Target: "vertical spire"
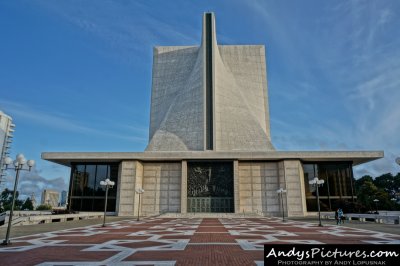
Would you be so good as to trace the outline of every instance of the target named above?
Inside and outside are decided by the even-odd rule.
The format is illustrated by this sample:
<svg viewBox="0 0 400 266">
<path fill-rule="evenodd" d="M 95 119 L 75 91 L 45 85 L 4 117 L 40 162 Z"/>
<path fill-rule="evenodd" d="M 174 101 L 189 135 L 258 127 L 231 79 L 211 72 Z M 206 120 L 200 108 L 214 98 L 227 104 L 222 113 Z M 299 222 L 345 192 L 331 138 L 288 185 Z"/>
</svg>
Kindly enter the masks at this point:
<svg viewBox="0 0 400 266">
<path fill-rule="evenodd" d="M 213 13 L 204 13 L 203 19 L 202 45 L 204 60 L 204 75 L 205 97 L 205 150 L 214 150 L 214 82 L 214 48 L 216 48 L 215 18 Z"/>
</svg>

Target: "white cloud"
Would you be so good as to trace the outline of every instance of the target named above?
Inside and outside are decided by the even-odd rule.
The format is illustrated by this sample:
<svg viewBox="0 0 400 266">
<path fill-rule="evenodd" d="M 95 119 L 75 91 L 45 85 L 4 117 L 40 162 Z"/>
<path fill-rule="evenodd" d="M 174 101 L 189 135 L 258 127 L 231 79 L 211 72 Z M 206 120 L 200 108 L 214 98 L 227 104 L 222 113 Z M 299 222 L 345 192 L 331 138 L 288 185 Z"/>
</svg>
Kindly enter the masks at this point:
<svg viewBox="0 0 400 266">
<path fill-rule="evenodd" d="M 293 68 L 297 70 L 289 76 L 269 75 L 269 90 L 273 100 L 271 114 L 273 141 L 280 149 L 323 149 L 327 150 L 345 148 L 349 150 L 385 150 L 385 158 L 355 168 L 356 175 L 367 173 L 378 175 L 388 172 L 400 172 L 399 167 L 394 163 L 394 158 L 400 155 L 400 71 L 400 36 L 397 32 L 400 25 L 400 16 L 392 11 L 399 8 L 398 2 L 343 1 L 325 4 L 314 13 L 315 17 L 304 17 L 300 19 L 295 16 L 306 11 L 307 6 L 300 6 L 305 10 L 287 9 L 276 2 L 253 1 L 246 3 L 256 14 L 261 15 L 259 19 L 266 28 L 269 35 L 270 46 L 279 46 L 281 64 L 288 69 Z M 286 17 L 293 15 L 297 19 L 296 23 Z"/>
<path fill-rule="evenodd" d="M 61 1 L 54 2 L 50 1 L 39 1 L 35 2 L 50 12 L 64 19 L 88 34 L 91 34 L 103 40 L 109 47 L 114 48 L 112 52 L 114 55 L 118 55 L 120 59 L 125 58 L 125 60 L 134 60 L 138 52 L 142 53 L 146 51 L 150 53 L 152 47 L 156 45 L 167 45 L 176 43 L 197 44 L 199 40 L 195 33 L 198 32 L 187 26 L 178 27 L 162 17 L 155 13 L 156 11 L 150 3 L 134 1 L 123 2 L 113 1 L 97 1 L 79 2 L 79 4 L 72 4 L 68 1 L 63 2 Z M 172 17 L 174 13 L 163 13 Z"/>
<path fill-rule="evenodd" d="M 48 189 L 55 190 L 60 192 L 64 190 L 68 192 L 68 185 L 63 177 L 59 177 L 50 179 L 43 177 L 41 171 L 34 167 L 31 171 L 21 171 L 17 191 L 19 191 L 19 199 L 24 199 L 30 197 L 34 194 L 36 200 L 40 205 L 41 195 L 44 189 Z M 7 170 L 8 174 L 6 177 L 5 187 L 13 190 L 15 179 L 15 172 L 11 170 Z"/>
<path fill-rule="evenodd" d="M 39 125 L 43 126 L 81 134 L 104 136 L 116 139 L 123 139 L 128 141 L 141 143 L 147 140 L 147 136 L 145 131 L 140 125 L 134 131 L 133 129 L 126 134 L 121 134 L 120 127 L 124 127 L 117 124 L 112 124 L 112 121 L 100 121 L 100 125 L 99 128 L 95 127 L 90 127 L 82 124 L 68 114 L 64 114 L 50 113 L 50 111 L 42 111 L 37 108 L 9 101 L 0 100 L 0 107 L 4 108 L 10 114 L 15 118 L 20 117 L 28 121 L 36 123 Z M 103 125 L 105 124 L 109 125 L 106 130 Z M 112 131 L 108 130 L 115 129 Z"/>
</svg>

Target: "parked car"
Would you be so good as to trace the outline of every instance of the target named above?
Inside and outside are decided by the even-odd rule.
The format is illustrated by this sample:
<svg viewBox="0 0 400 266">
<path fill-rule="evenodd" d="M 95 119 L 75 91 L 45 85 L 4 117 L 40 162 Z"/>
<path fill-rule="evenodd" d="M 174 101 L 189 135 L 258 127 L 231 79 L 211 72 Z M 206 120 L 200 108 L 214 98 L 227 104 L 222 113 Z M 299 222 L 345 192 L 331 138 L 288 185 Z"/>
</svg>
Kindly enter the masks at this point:
<svg viewBox="0 0 400 266">
<path fill-rule="evenodd" d="M 3 225 L 4 225 L 6 216 L 6 212 L 2 212 L 4 213 L 0 213 L 0 226 Z"/>
</svg>

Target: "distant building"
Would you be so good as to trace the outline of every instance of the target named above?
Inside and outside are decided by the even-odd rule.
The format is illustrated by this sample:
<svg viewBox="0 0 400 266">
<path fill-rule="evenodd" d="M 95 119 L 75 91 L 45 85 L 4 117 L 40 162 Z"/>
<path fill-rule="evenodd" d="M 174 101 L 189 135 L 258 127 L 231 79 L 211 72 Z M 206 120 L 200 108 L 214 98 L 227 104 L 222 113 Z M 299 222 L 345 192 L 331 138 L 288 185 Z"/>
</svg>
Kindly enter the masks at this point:
<svg viewBox="0 0 400 266">
<path fill-rule="evenodd" d="M 62 191 L 61 193 L 61 197 L 60 204 L 61 206 L 65 206 L 67 202 L 67 191 Z"/>
<path fill-rule="evenodd" d="M 30 198 L 33 206 L 34 207 L 36 208 L 37 204 L 35 194 L 36 193 L 32 193 Z"/>
<path fill-rule="evenodd" d="M 53 207 L 57 207 L 58 206 L 59 198 L 59 192 L 57 191 L 46 189 L 42 192 L 41 204 L 44 204 L 49 205 Z"/>
<path fill-rule="evenodd" d="M 4 159 L 8 156 L 11 145 L 14 129 L 15 125 L 12 122 L 12 118 L 1 111 L 0 112 L 0 185 L 2 182 L 3 178 L 6 174 L 5 172 Z"/>
</svg>

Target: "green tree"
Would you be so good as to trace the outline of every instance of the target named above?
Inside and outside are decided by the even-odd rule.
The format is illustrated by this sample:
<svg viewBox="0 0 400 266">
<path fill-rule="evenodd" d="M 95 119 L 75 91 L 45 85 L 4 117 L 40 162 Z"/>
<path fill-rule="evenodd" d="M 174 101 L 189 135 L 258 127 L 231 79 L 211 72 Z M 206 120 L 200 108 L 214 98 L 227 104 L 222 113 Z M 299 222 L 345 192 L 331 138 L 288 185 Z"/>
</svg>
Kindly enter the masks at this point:
<svg viewBox="0 0 400 266">
<path fill-rule="evenodd" d="M 366 209 L 371 211 L 377 208 L 383 210 L 400 210 L 400 205 L 396 203 L 394 199 L 398 199 L 400 191 L 400 173 L 394 176 L 390 173 L 387 173 L 380 176 L 373 178 L 367 175 L 359 179 L 354 181 L 357 198 L 357 202 L 362 205 L 362 209 Z M 376 198 L 378 201 L 376 204 L 374 201 Z"/>
<path fill-rule="evenodd" d="M 0 205 L 2 205 L 3 211 L 7 211 L 11 209 L 13 196 L 13 191 L 6 188 L 0 195 L 0 200 L 2 204 L 1 203 Z M 22 201 L 18 199 L 19 195 L 19 193 L 17 190 L 16 194 L 16 198 L 15 203 L 14 210 L 20 210 L 23 203 Z"/>
<path fill-rule="evenodd" d="M 395 176 L 394 177 L 394 185 L 398 193 L 399 191 L 400 193 L 400 172 Z"/>
<path fill-rule="evenodd" d="M 356 180 L 355 181 L 354 183 L 355 191 L 358 191 L 365 182 L 368 181 L 373 182 L 373 178 L 371 176 L 367 175 L 364 176 Z"/>
<path fill-rule="evenodd" d="M 375 206 L 373 200 L 375 199 L 378 192 L 378 189 L 371 180 L 365 179 L 363 183 L 361 184 L 360 185 L 357 191 L 357 198 L 358 202 L 365 206 L 368 210 L 374 210 Z"/>
<path fill-rule="evenodd" d="M 391 173 L 387 173 L 380 176 L 376 177 L 373 181 L 376 186 L 381 189 L 387 192 L 391 195 L 393 195 L 395 194 L 397 189 L 395 183 L 395 178 Z"/>
<path fill-rule="evenodd" d="M 24 210 L 33 210 L 34 208 L 33 204 L 30 198 L 28 197 L 24 202 L 22 205 L 21 209 Z"/>
</svg>

